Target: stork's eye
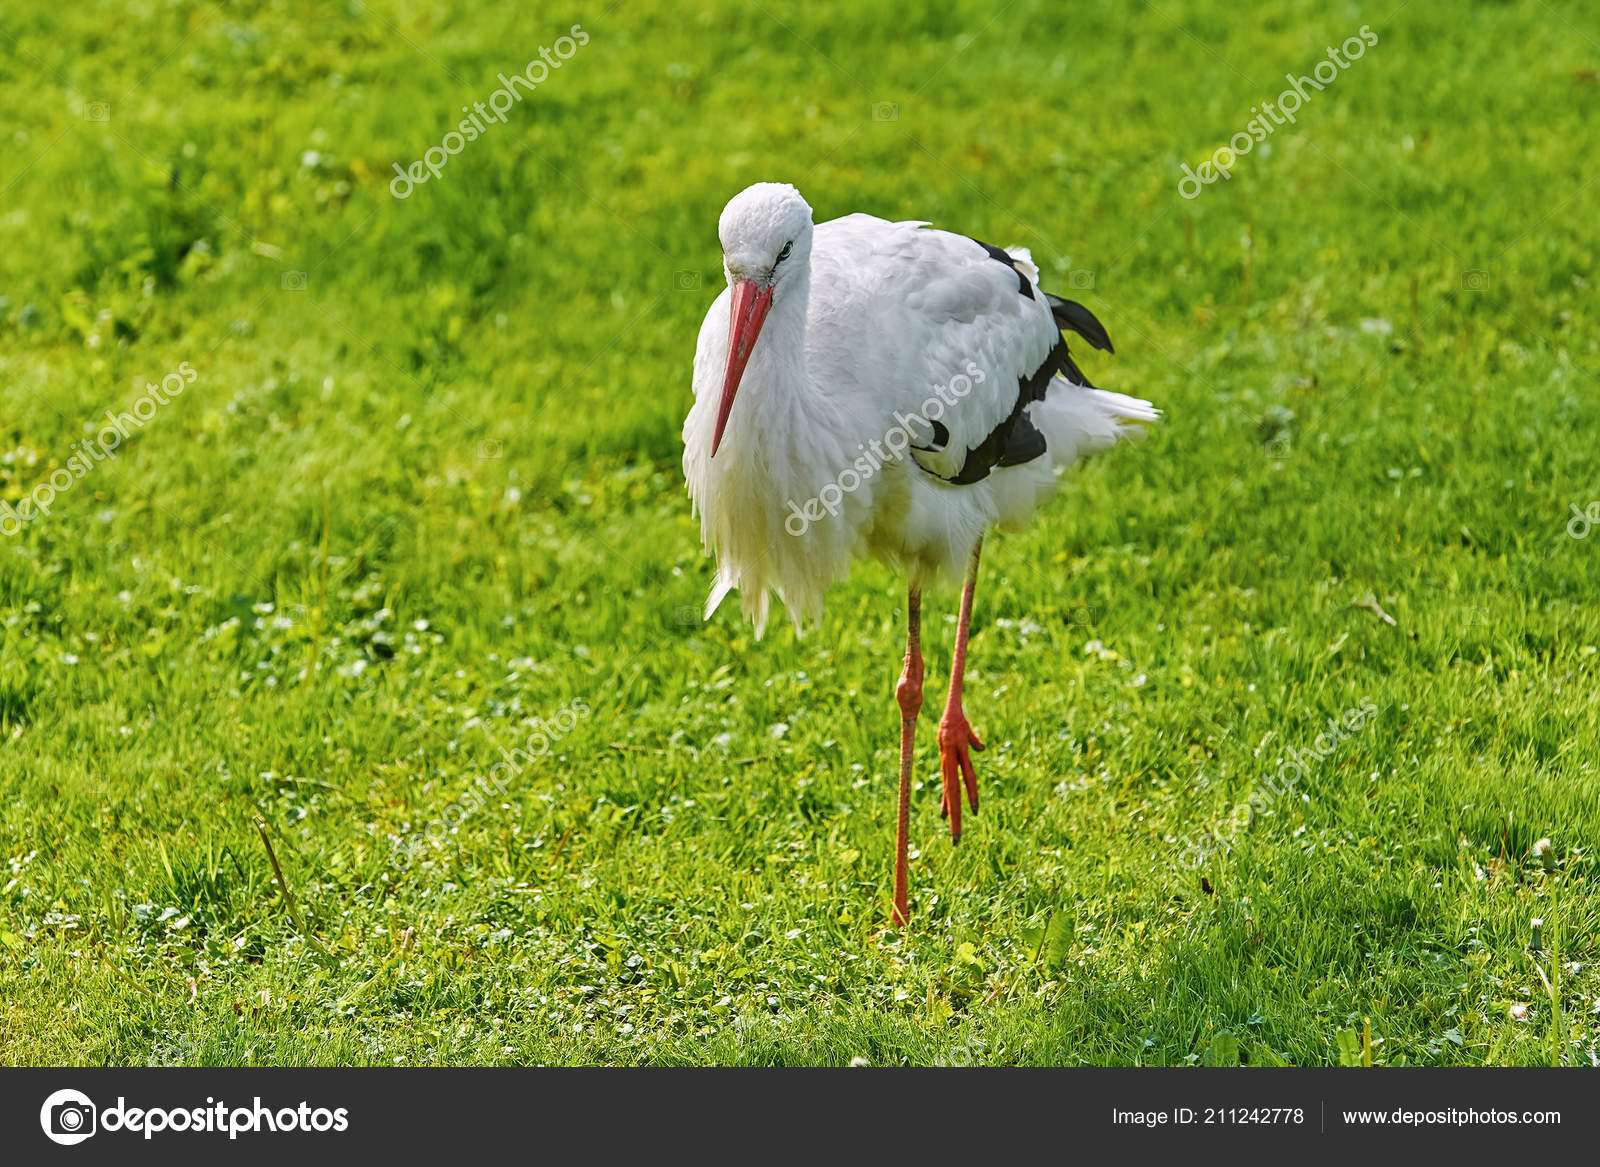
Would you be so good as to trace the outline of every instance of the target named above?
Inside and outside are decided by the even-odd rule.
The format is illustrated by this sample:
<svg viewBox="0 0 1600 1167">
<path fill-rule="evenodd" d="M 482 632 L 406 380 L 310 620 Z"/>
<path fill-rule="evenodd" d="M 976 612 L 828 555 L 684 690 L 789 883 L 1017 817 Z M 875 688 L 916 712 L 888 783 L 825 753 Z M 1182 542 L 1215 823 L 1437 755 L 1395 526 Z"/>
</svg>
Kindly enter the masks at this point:
<svg viewBox="0 0 1600 1167">
<path fill-rule="evenodd" d="M 791 241 L 786 243 L 777 256 L 774 266 L 782 262 L 790 256 L 793 244 Z"/>
</svg>

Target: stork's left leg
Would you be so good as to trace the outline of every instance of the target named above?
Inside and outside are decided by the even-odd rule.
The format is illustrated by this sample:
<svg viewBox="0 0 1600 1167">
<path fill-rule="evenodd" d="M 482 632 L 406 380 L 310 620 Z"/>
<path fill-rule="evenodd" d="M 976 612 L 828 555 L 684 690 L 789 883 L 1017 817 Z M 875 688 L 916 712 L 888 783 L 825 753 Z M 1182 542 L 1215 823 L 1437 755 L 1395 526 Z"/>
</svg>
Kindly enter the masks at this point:
<svg viewBox="0 0 1600 1167">
<path fill-rule="evenodd" d="M 897 703 L 902 715 L 893 920 L 896 926 L 904 927 L 909 922 L 908 899 L 908 863 L 909 809 L 915 745 L 915 728 L 923 698 L 924 665 L 920 647 L 920 584 L 912 581 L 908 594 L 907 647 L 903 672 L 896 688 Z"/>
<path fill-rule="evenodd" d="M 973 731 L 964 714 L 962 703 L 962 685 L 977 573 L 982 542 L 980 538 L 971 555 L 964 583 L 946 707 L 937 728 L 943 784 L 942 814 L 949 818 L 953 842 L 958 842 L 961 834 L 961 786 L 963 781 L 973 813 L 978 810 L 978 793 L 971 751 L 982 751 L 985 747 Z"/>
</svg>

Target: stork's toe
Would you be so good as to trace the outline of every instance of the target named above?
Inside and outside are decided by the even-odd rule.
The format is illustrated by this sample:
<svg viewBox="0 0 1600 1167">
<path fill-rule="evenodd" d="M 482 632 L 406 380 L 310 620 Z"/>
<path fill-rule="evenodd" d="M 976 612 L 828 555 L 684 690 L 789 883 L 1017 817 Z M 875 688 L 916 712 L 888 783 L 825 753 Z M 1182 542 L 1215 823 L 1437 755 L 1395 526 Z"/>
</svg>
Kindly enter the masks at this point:
<svg viewBox="0 0 1600 1167">
<path fill-rule="evenodd" d="M 971 811 L 977 813 L 979 803 L 975 771 L 971 755 L 973 751 L 981 751 L 985 748 L 960 710 L 947 710 L 938 727 L 938 742 L 941 760 L 942 794 L 941 816 L 950 819 L 952 843 L 959 842 L 961 834 L 961 792 L 964 785 Z"/>
</svg>

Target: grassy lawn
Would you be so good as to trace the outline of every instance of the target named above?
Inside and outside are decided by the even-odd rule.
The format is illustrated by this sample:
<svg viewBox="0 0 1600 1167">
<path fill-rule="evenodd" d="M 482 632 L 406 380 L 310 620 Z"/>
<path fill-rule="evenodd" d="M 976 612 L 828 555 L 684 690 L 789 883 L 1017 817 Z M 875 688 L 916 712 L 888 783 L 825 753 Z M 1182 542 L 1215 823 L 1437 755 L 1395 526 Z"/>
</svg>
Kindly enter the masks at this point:
<svg viewBox="0 0 1600 1167">
<path fill-rule="evenodd" d="M 29 3 L 0 16 L 0 610 L 0 1064 L 779 1063 L 1589 1065 L 1600 1059 L 1600 531 L 1579 539 L 1600 489 L 1597 284 L 1600 21 L 1582 0 L 1377 4 L 1197 4 L 634 2 L 545 13 L 467 1 Z M 722 280 L 715 219 L 731 194 L 763 178 L 796 182 L 823 219 L 862 209 L 1031 247 L 1050 288 L 1088 303 L 1118 346 L 1079 358 L 1101 386 L 1154 399 L 1166 413 L 1150 440 L 1083 466 L 1029 531 L 988 541 L 967 685 L 984 805 L 954 849 L 938 815 L 936 704 L 925 714 L 913 810 L 912 929 L 889 930 L 903 581 L 863 563 L 803 641 L 781 619 L 759 644 L 729 602 L 708 625 L 697 619 L 711 577 L 678 468 L 696 328 Z M 1192 199 L 1178 182 L 1363 24 L 1378 42 Z M 390 186 L 544 47 L 557 67 L 402 199 Z M 947 587 L 925 596 L 931 694 L 944 683 L 957 596 Z M 88 454 L 110 411 L 137 415 L 112 458 Z"/>
</svg>

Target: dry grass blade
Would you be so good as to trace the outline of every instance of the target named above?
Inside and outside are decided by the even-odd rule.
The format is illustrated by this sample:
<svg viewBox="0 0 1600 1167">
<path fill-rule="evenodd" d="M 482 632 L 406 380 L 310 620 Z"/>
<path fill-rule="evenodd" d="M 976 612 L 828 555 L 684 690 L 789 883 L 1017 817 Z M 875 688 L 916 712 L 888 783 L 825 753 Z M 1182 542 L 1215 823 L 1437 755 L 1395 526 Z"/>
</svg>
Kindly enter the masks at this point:
<svg viewBox="0 0 1600 1167">
<path fill-rule="evenodd" d="M 338 967 L 337 958 L 306 928 L 298 910 L 294 897 L 277 858 L 263 819 L 256 817 L 253 821 L 265 848 L 285 903 L 286 908 L 299 935 L 332 967 Z"/>
</svg>

